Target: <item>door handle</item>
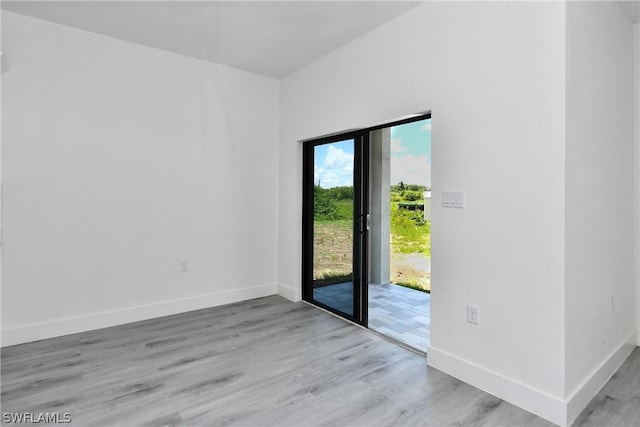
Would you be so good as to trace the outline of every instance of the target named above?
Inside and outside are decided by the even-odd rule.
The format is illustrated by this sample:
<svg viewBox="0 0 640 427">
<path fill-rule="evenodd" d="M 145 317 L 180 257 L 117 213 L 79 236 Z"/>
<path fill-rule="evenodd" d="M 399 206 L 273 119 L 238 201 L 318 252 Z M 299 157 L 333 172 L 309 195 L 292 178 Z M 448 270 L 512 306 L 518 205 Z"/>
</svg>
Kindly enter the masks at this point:
<svg viewBox="0 0 640 427">
<path fill-rule="evenodd" d="M 367 215 L 360 215 L 356 218 L 358 218 L 357 225 L 358 223 L 358 232 L 361 234 L 365 233 L 365 231 L 369 231 L 371 227 L 371 219 L 370 214 L 365 214 Z"/>
</svg>

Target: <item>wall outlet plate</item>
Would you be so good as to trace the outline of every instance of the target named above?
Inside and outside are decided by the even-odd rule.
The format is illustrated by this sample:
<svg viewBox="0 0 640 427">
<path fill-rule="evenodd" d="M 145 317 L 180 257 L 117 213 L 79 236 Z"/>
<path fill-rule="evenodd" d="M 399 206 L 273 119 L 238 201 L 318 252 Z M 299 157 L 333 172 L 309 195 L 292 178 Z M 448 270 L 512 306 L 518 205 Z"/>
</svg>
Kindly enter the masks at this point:
<svg viewBox="0 0 640 427">
<path fill-rule="evenodd" d="M 479 310 L 478 306 L 472 305 L 467 305 L 467 322 L 478 325 L 479 323 Z"/>
</svg>

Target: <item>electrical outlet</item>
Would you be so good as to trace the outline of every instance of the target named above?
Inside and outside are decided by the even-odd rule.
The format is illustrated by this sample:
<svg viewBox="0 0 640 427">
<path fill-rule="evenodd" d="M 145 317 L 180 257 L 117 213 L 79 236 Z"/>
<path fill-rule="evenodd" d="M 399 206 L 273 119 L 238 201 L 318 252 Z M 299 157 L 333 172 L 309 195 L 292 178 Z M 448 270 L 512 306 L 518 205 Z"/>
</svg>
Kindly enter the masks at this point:
<svg viewBox="0 0 640 427">
<path fill-rule="evenodd" d="M 180 265 L 180 272 L 183 273 L 188 272 L 188 263 L 186 262 L 181 262 Z"/>
<path fill-rule="evenodd" d="M 467 322 L 478 325 L 479 323 L 479 310 L 478 306 L 471 305 L 467 305 Z"/>
</svg>

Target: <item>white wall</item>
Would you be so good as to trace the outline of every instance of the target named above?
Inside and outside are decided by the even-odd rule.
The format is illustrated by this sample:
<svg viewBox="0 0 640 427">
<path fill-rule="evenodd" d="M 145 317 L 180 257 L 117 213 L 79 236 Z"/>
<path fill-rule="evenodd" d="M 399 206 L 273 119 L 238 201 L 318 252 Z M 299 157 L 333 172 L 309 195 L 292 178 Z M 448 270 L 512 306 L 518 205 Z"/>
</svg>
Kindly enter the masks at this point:
<svg viewBox="0 0 640 427">
<path fill-rule="evenodd" d="M 433 125 L 432 295 L 430 364 L 559 423 L 563 422 L 564 364 L 564 180 L 565 6 L 561 3 L 486 2 L 482 3 L 428 2 L 282 80 L 282 135 L 280 149 L 279 293 L 300 299 L 301 207 L 301 145 L 299 140 L 431 109 Z M 466 190 L 466 210 L 441 208 L 440 193 L 444 190 Z M 467 303 L 480 307 L 480 326 L 466 323 Z"/>
<path fill-rule="evenodd" d="M 636 173 L 636 248 L 635 254 L 636 266 L 637 300 L 636 313 L 637 317 L 636 332 L 636 344 L 640 347 L 640 23 L 636 23 L 635 28 L 635 91 L 636 95 L 635 104 L 635 117 L 636 163 L 635 169 Z"/>
<path fill-rule="evenodd" d="M 3 223 L 2 315 L 4 345 L 157 316 L 275 293 L 277 277 L 277 145 L 279 130 L 279 81 L 15 14 L 2 13 L 3 50 L 11 66 L 2 77 Z M 189 272 L 180 274 L 179 262 L 188 261 Z"/>
<path fill-rule="evenodd" d="M 635 216 L 634 145 L 634 26 L 622 9 L 616 2 L 567 2 L 567 96 L 566 119 L 566 281 L 565 285 L 566 323 L 566 398 L 587 403 L 635 346 L 635 316 L 636 306 L 634 242 Z M 583 405 L 577 402 L 576 409 L 568 416 L 571 422 Z M 592 382 L 585 389 L 585 382 Z"/>
<path fill-rule="evenodd" d="M 2 278 L 2 207 L 2 156 L 1 135 L 3 135 L 2 130 L 2 122 L 1 118 L 2 112 L 2 104 L 0 101 L 0 331 L 2 330 L 2 305 L 1 300 Z M 4 72 L 6 67 L 6 60 L 0 51 L 0 100 L 2 99 L 2 93 L 1 89 L 2 85 L 2 80 L 1 76 Z M 0 8 L 0 50 L 1 52 L 2 40 L 2 11 Z M 0 346 L 2 346 L 2 334 L 0 333 Z"/>
<path fill-rule="evenodd" d="M 640 347 L 640 23 L 636 23 L 634 31 L 635 31 L 635 91 L 636 95 L 635 104 L 635 117 L 636 163 L 635 167 L 636 175 L 636 216 L 635 220 L 636 226 L 636 248 L 635 252 L 636 268 L 637 299 L 636 312 L 637 319 L 636 328 L 636 344 Z"/>
</svg>

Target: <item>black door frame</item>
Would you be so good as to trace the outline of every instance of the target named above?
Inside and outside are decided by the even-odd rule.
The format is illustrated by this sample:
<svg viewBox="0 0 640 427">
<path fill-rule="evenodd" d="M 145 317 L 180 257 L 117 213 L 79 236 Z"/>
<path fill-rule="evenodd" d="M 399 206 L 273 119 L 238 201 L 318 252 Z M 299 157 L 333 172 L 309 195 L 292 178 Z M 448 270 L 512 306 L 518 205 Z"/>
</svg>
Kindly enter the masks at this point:
<svg viewBox="0 0 640 427">
<path fill-rule="evenodd" d="M 369 187 L 369 150 L 370 132 L 377 130 L 432 118 L 429 112 L 419 113 L 406 118 L 370 127 L 303 141 L 303 180 L 302 235 L 302 299 L 340 316 L 368 328 L 368 275 L 369 253 L 368 249 Z M 354 304 L 353 317 L 313 299 L 313 226 L 314 150 L 317 145 L 354 139 L 354 202 L 353 253 Z"/>
<path fill-rule="evenodd" d="M 302 296 L 304 300 L 323 308 L 356 323 L 367 326 L 367 306 L 368 290 L 366 285 L 368 281 L 368 235 L 367 222 L 368 208 L 369 132 L 361 130 L 339 134 L 304 142 L 303 149 L 303 228 Z M 353 317 L 347 314 L 313 299 L 313 232 L 314 216 L 313 211 L 314 173 L 314 150 L 317 146 L 347 140 L 354 140 L 354 161 L 353 174 L 354 178 L 353 234 L 353 253 L 352 257 L 353 269 L 354 298 Z"/>
</svg>

